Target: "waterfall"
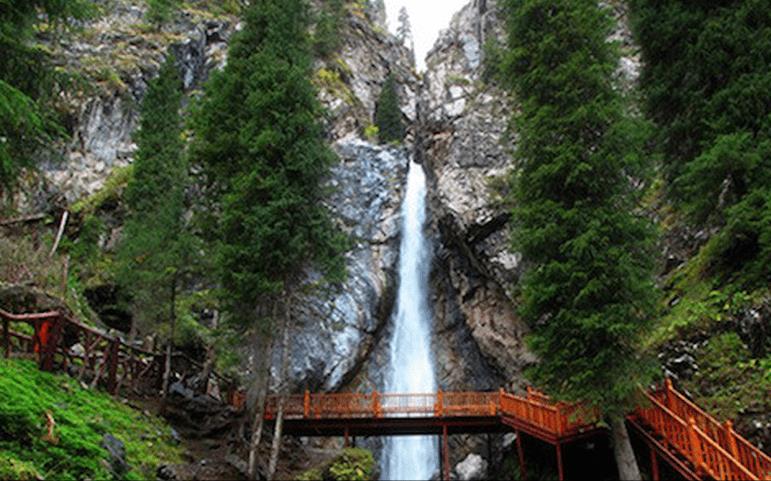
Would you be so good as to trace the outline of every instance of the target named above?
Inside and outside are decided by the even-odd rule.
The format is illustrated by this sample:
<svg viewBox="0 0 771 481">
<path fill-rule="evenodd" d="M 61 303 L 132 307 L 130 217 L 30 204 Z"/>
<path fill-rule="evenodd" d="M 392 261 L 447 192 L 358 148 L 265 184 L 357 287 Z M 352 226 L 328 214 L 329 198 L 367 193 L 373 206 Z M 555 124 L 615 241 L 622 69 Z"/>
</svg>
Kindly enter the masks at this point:
<svg viewBox="0 0 771 481">
<path fill-rule="evenodd" d="M 430 262 L 430 255 L 424 233 L 425 215 L 426 179 L 421 165 L 411 162 L 409 169 L 405 196 L 402 207 L 402 227 L 399 269 L 399 280 L 394 330 L 390 345 L 390 355 L 385 388 L 387 393 L 432 393 L 437 390 L 431 348 L 431 317 L 428 305 L 428 278 Z M 438 471 L 438 445 L 432 436 L 398 436 L 386 438 L 382 463 L 382 478 L 386 480 L 428 480 Z"/>
</svg>

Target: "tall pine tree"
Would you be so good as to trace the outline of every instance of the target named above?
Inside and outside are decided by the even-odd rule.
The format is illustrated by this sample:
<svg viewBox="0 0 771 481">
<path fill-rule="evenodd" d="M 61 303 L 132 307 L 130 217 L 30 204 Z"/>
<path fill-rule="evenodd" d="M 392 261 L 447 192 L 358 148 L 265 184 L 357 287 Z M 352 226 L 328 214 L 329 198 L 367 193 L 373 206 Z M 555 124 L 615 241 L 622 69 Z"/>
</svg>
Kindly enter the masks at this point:
<svg viewBox="0 0 771 481">
<path fill-rule="evenodd" d="M 246 328 L 258 327 L 261 334 L 254 341 L 264 353 L 256 358 L 257 411 L 268 385 L 267 372 L 268 348 L 273 331 L 286 332 L 289 327 L 293 295 L 302 283 L 304 269 L 311 265 L 319 266 L 329 280 L 341 280 L 345 274 L 341 255 L 346 243 L 334 226 L 324 204 L 322 183 L 336 157 L 325 143 L 321 124 L 321 109 L 311 82 L 312 64 L 307 4 L 302 0 L 265 0 L 252 3 L 245 11 L 245 27 L 233 40 L 226 68 L 209 82 L 194 121 L 195 134 L 194 157 L 206 179 L 208 196 L 214 213 L 209 219 L 223 293 L 222 300 L 229 320 Z M 256 446 L 260 439 L 262 415 L 256 412 L 249 469 L 253 476 L 256 468 Z M 284 334 L 283 367 L 288 357 L 287 338 Z M 274 440 L 274 461 L 278 445 Z"/>
<path fill-rule="evenodd" d="M 181 83 L 173 58 L 169 58 L 161 69 L 159 77 L 150 83 L 146 96 L 142 103 L 140 128 L 135 137 L 138 149 L 133 166 L 133 175 L 127 187 L 126 196 L 128 215 L 118 253 L 117 278 L 131 299 L 133 317 L 132 334 L 139 328 L 145 329 L 168 322 L 169 334 L 167 345 L 167 371 L 164 377 L 164 394 L 167 387 L 170 349 L 172 344 L 176 317 L 175 304 L 181 276 L 190 257 L 191 243 L 185 224 L 185 193 L 188 182 L 188 165 L 184 151 L 180 113 Z"/>
<path fill-rule="evenodd" d="M 393 74 L 389 74 L 384 83 L 376 105 L 375 122 L 379 132 L 379 139 L 383 142 L 401 142 L 405 136 L 405 128 L 400 107 L 400 103 L 395 80 Z"/>
<path fill-rule="evenodd" d="M 520 136 L 515 156 L 520 165 L 513 181 L 516 203 L 513 219 L 514 246 L 530 265 L 522 286 L 523 314 L 533 327 L 530 345 L 541 360 L 530 373 L 533 382 L 561 400 L 578 401 L 601 411 L 612 425 L 621 479 L 640 479 L 624 424 L 624 414 L 643 380 L 639 347 L 651 317 L 652 298 L 651 231 L 647 222 L 635 212 L 635 197 L 630 177 L 638 171 L 639 134 L 635 122 L 625 116 L 624 102 L 612 82 L 619 57 L 607 40 L 611 25 L 610 15 L 593 0 L 507 0 L 509 48 L 503 69 L 522 108 L 513 121 Z"/>
<path fill-rule="evenodd" d="M 768 283 L 771 257 L 771 10 L 767 0 L 697 2 L 633 0 L 631 10 L 634 28 L 644 59 L 641 78 L 647 115 L 656 123 L 656 140 L 662 154 L 665 177 L 669 197 L 691 222 L 700 225 L 707 223 L 722 227 L 709 246 L 710 260 L 716 273 L 725 274 L 725 278 L 763 287 Z"/>
</svg>

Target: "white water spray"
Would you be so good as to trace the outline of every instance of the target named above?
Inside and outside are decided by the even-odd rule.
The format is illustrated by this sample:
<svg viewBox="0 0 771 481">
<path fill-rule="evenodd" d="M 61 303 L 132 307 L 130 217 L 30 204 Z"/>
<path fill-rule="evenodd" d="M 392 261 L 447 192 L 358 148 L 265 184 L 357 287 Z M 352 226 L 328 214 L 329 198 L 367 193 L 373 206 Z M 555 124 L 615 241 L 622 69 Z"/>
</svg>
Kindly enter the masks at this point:
<svg viewBox="0 0 771 481">
<path fill-rule="evenodd" d="M 402 207 L 402 235 L 400 248 L 399 283 L 394 331 L 390 346 L 390 356 L 386 386 L 386 393 L 432 393 L 437 390 L 431 348 L 431 316 L 428 307 L 428 279 L 430 256 L 423 230 L 425 222 L 426 179 L 422 167 L 412 161 L 409 168 L 405 198 Z M 399 436 L 386 438 L 382 466 L 383 480 L 426 480 L 435 474 L 438 466 L 438 457 L 436 440 L 430 436 Z"/>
</svg>

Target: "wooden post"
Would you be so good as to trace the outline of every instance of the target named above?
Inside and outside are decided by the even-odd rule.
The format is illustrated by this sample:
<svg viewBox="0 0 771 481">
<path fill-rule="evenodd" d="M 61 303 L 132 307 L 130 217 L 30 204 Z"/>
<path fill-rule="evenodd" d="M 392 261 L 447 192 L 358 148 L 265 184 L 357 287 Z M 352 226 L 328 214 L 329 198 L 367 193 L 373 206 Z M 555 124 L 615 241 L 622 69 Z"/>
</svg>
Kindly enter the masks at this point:
<svg viewBox="0 0 771 481">
<path fill-rule="evenodd" d="M 10 354 L 11 347 L 10 342 L 9 321 L 7 318 L 3 318 L 3 328 L 4 334 L 3 334 L 5 350 L 5 355 L 6 359 L 10 358 Z"/>
<path fill-rule="evenodd" d="M 668 376 L 665 380 L 665 404 L 668 409 L 672 410 L 673 402 L 672 403 L 673 385 L 671 380 Z"/>
<path fill-rule="evenodd" d="M 304 417 L 307 418 L 310 416 L 310 408 L 311 404 L 310 399 L 310 394 L 309 390 L 306 389 L 304 395 Z"/>
<path fill-rule="evenodd" d="M 379 395 L 377 391 L 374 391 L 372 395 L 373 413 L 375 418 L 380 418 L 382 414 L 382 410 L 379 398 Z"/>
<path fill-rule="evenodd" d="M 729 445 L 730 451 L 733 456 L 738 462 L 739 456 L 735 433 L 733 429 L 733 425 L 732 421 L 728 420 L 725 423 L 725 428 L 727 432 L 728 443 Z"/>
<path fill-rule="evenodd" d="M 57 350 L 64 321 L 62 317 L 56 317 L 50 321 L 48 333 L 45 344 L 41 346 L 42 348 L 42 370 L 50 372 L 54 370 L 54 358 Z"/>
<path fill-rule="evenodd" d="M 519 458 L 520 476 L 523 481 L 527 479 L 526 465 L 522 443 L 522 434 L 520 431 L 516 431 L 516 441 L 518 457 Z"/>
<path fill-rule="evenodd" d="M 558 470 L 558 476 L 560 481 L 564 481 L 564 468 L 563 464 L 561 444 L 558 442 L 556 445 L 557 464 Z"/>
<path fill-rule="evenodd" d="M 119 341 L 115 339 L 111 339 L 109 347 L 108 366 L 108 377 L 107 381 L 108 385 L 108 392 L 114 395 L 117 394 L 117 373 L 119 357 Z"/>
<path fill-rule="evenodd" d="M 446 423 L 442 427 L 442 447 L 443 469 L 443 474 L 442 479 L 446 481 L 450 481 L 450 461 L 449 456 L 448 433 L 448 429 Z"/>
<path fill-rule="evenodd" d="M 703 465 L 703 459 L 700 441 L 696 432 L 696 425 L 695 421 L 693 417 L 689 417 L 688 426 L 689 442 L 690 440 L 692 454 L 695 459 L 694 463 L 697 473 L 701 472 Z"/>
<path fill-rule="evenodd" d="M 437 400 L 435 405 L 435 409 L 434 409 L 436 418 L 437 417 L 442 417 L 443 415 L 443 393 L 441 389 L 440 389 L 437 394 Z"/>
<path fill-rule="evenodd" d="M 504 390 L 501 386 L 501 388 L 499 388 L 498 407 L 499 413 L 503 414 L 502 413 L 503 411 L 502 404 L 503 406 Z"/>
<path fill-rule="evenodd" d="M 344 448 L 349 448 L 350 446 L 349 432 L 349 428 L 346 426 L 344 429 Z"/>
<path fill-rule="evenodd" d="M 654 446 L 651 444 L 649 444 L 650 459 L 651 463 L 652 477 L 652 481 L 660 481 L 660 477 L 658 461 Z"/>
</svg>

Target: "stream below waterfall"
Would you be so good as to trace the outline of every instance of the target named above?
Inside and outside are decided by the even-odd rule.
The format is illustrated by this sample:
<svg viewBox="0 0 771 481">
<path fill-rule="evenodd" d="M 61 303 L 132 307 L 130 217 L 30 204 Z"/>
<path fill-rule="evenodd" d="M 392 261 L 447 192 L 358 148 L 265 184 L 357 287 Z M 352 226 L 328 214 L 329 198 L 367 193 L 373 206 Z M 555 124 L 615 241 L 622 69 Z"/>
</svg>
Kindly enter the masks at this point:
<svg viewBox="0 0 771 481">
<path fill-rule="evenodd" d="M 424 230 L 426 215 L 426 177 L 421 165 L 410 162 L 405 195 L 402 206 L 402 218 L 398 288 L 393 334 L 389 345 L 389 363 L 387 368 L 385 393 L 432 393 L 436 391 L 436 378 L 431 347 L 432 318 L 428 303 L 428 279 L 430 264 L 430 252 Z M 429 480 L 438 470 L 438 441 L 432 436 L 400 436 L 386 438 L 382 461 L 382 480 Z"/>
</svg>

